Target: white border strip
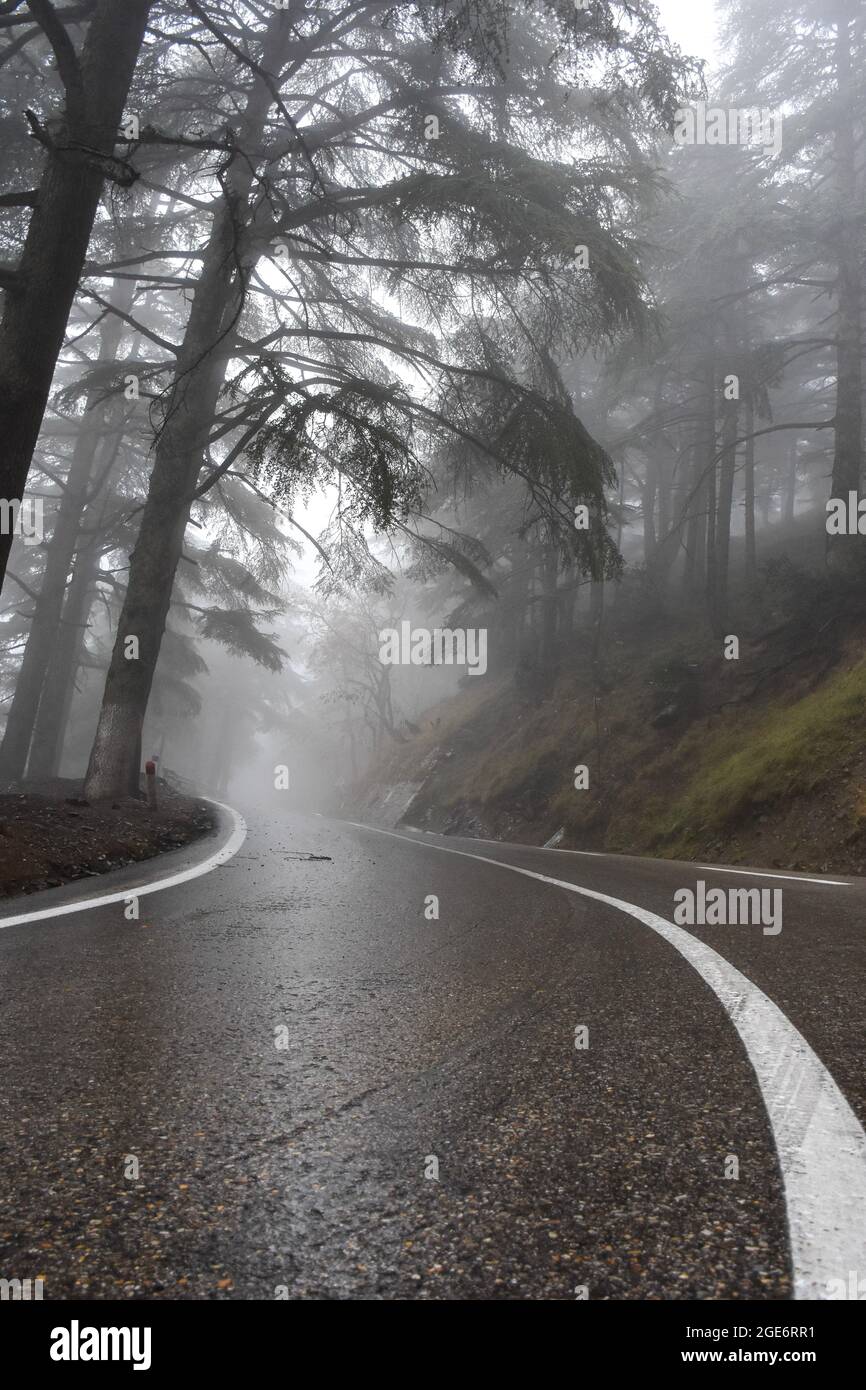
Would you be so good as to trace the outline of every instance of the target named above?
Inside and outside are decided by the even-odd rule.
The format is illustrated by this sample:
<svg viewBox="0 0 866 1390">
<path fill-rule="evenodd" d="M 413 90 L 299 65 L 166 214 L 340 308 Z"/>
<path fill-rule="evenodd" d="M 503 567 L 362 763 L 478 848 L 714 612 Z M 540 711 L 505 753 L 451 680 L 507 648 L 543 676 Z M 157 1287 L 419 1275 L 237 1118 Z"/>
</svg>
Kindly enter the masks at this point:
<svg viewBox="0 0 866 1390">
<path fill-rule="evenodd" d="M 231 835 L 223 847 L 198 864 L 142 886 L 129 886 L 124 890 L 106 893 L 90 898 L 78 900 L 49 909 L 38 910 L 0 919 L 0 929 L 76 913 L 160 891 L 202 876 L 231 859 L 243 845 L 247 832 L 246 822 L 234 809 L 224 804 L 202 797 L 197 798 L 217 807 L 228 815 L 233 824 Z"/>
<path fill-rule="evenodd" d="M 796 1300 L 857 1299 L 857 1279 L 866 1275 L 866 1134 L 841 1091 L 814 1051 L 776 1004 L 720 954 L 694 936 L 648 910 L 618 898 L 498 860 L 373 827 L 348 823 L 425 848 L 455 854 L 511 871 L 609 905 L 629 915 L 658 933 L 688 961 L 718 998 L 740 1036 L 755 1073 L 772 1131 L 783 1177 Z"/>
</svg>

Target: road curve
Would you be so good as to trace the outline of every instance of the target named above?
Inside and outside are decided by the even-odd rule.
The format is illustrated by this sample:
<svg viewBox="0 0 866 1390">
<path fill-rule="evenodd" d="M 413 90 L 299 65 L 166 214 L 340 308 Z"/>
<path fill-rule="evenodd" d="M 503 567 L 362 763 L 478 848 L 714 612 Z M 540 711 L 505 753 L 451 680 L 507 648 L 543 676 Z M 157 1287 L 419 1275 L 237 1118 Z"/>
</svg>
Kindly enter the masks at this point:
<svg viewBox="0 0 866 1390">
<path fill-rule="evenodd" d="M 756 1076 L 770 1123 L 784 1184 L 796 1299 L 821 1299 L 839 1283 L 847 1284 L 848 1272 L 866 1267 L 866 1133 L 829 1072 L 793 1025 L 769 998 L 719 953 L 682 928 L 633 903 L 499 859 L 428 840 L 433 849 L 488 863 L 613 906 L 654 930 L 683 956 L 712 990 L 740 1036 Z M 843 881 L 810 879 L 827 887 L 847 887 Z M 387 830 L 379 831 L 394 838 L 413 839 Z M 753 876 L 738 872 L 743 880 Z"/>
<path fill-rule="evenodd" d="M 324 819 L 251 813 L 244 848 L 208 874 L 143 898 L 139 921 L 125 921 L 122 901 L 10 926 L 0 934 L 4 1076 L 0 1149 L 0 1273 L 45 1279 L 46 1297 L 253 1298 L 774 1299 L 826 1297 L 828 1280 L 862 1268 L 863 1086 L 864 883 L 782 876 L 784 928 L 774 937 L 755 927 L 673 927 L 673 893 L 697 880 L 751 884 L 749 873 L 604 855 L 580 855 L 409 833 L 399 836 Z"/>
</svg>

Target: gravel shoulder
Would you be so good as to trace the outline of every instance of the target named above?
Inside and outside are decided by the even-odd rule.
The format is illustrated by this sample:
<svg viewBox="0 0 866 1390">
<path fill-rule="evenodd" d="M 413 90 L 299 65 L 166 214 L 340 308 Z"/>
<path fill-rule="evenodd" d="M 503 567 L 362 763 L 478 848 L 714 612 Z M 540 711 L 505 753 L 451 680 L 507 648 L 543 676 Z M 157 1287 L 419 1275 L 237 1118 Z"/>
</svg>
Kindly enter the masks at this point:
<svg viewBox="0 0 866 1390">
<path fill-rule="evenodd" d="M 159 785 L 159 807 L 154 812 L 145 800 L 129 797 L 109 802 L 89 803 L 82 796 L 80 782 L 58 780 L 29 789 L 26 785 L 0 794 L 0 898 L 33 893 L 102 874 L 183 847 L 215 831 L 214 809 L 203 801 L 177 793 L 164 783 Z"/>
</svg>

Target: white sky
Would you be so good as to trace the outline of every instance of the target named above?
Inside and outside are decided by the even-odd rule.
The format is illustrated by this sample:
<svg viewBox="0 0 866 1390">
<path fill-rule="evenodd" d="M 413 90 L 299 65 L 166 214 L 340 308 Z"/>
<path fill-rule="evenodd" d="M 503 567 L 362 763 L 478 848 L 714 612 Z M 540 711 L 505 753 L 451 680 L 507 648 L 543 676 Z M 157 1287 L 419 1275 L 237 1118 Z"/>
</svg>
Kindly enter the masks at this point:
<svg viewBox="0 0 866 1390">
<path fill-rule="evenodd" d="M 655 0 L 660 14 L 663 26 L 684 52 L 691 56 L 713 60 L 717 54 L 717 25 L 714 0 Z"/>
</svg>

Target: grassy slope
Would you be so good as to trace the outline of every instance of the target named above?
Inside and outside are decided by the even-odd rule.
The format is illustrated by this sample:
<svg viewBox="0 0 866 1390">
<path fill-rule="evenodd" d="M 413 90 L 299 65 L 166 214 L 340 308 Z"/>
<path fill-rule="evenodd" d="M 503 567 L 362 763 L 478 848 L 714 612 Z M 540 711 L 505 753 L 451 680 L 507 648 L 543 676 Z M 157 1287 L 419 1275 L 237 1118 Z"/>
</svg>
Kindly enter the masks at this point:
<svg viewBox="0 0 866 1390">
<path fill-rule="evenodd" d="M 727 720 L 724 726 L 699 743 L 697 730 L 692 730 L 676 750 L 676 761 L 683 774 L 681 794 L 659 813 L 654 833 L 645 814 L 638 823 L 642 833 L 650 835 L 650 842 L 668 846 L 671 853 L 688 853 L 698 848 L 706 834 L 729 835 L 758 814 L 781 813 L 799 798 L 815 806 L 837 790 L 844 801 L 853 767 L 858 764 L 866 735 L 866 659 L 826 676 L 817 689 L 787 705 L 774 704 L 744 720 Z M 847 830 L 857 832 L 862 818 L 862 793 L 856 793 Z"/>
<path fill-rule="evenodd" d="M 725 662 L 700 626 L 613 628 L 605 656 L 597 726 L 589 672 L 578 660 L 546 693 L 520 694 L 509 677 L 468 681 L 464 690 L 424 716 L 422 735 L 395 749 L 377 771 L 378 781 L 426 779 L 405 820 L 426 828 L 541 843 L 563 827 L 562 846 L 827 872 L 866 873 L 866 646 L 860 620 L 834 611 L 832 644 L 803 640 L 810 623 L 785 622 L 782 638 L 746 637 L 740 662 Z M 697 703 L 668 727 L 653 727 L 652 719 L 666 698 L 658 672 L 669 663 L 696 671 Z M 579 762 L 590 768 L 590 790 L 575 791 L 572 771 Z"/>
</svg>

